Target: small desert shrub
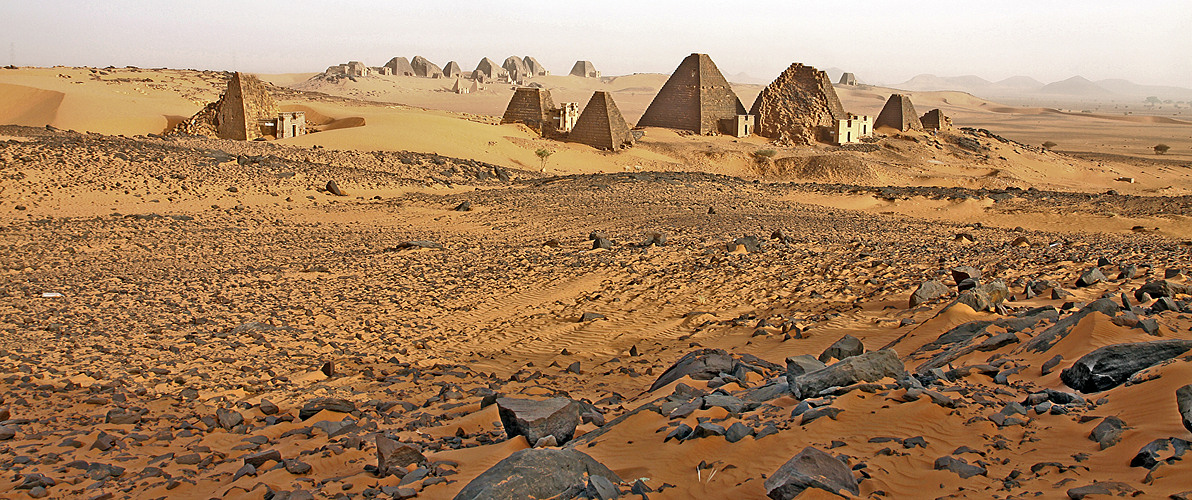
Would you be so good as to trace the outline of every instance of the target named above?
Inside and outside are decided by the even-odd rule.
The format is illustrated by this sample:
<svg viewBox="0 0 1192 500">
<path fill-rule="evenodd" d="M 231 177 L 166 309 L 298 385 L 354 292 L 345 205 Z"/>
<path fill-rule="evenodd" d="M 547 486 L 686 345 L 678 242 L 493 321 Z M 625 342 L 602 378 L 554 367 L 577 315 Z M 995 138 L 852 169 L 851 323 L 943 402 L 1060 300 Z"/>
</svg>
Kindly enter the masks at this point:
<svg viewBox="0 0 1192 500">
<path fill-rule="evenodd" d="M 1158 144 L 1153 147 L 1154 150 L 1156 154 L 1165 154 L 1170 148 L 1171 147 L 1165 144 Z"/>
<path fill-rule="evenodd" d="M 1042 148 L 1049 150 L 1053 148 L 1058 145 L 1058 144 L 1052 141 L 1047 141 L 1042 144 Z"/>
</svg>

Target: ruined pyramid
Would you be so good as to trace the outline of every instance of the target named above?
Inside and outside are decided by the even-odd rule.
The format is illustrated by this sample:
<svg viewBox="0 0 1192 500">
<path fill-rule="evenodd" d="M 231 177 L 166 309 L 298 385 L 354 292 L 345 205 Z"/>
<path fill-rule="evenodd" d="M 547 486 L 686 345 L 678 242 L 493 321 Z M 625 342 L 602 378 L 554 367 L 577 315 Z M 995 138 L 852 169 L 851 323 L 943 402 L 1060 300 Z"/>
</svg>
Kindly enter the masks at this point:
<svg viewBox="0 0 1192 500">
<path fill-rule="evenodd" d="M 826 73 L 810 66 L 794 63 L 758 94 L 750 113 L 756 116 L 755 134 L 765 137 L 803 145 L 808 145 L 815 141 L 825 141 L 838 120 L 847 119 L 847 115 Z"/>
<path fill-rule="evenodd" d="M 745 109 L 727 81 L 707 54 L 693 53 L 682 62 L 660 90 L 638 122 L 638 126 L 661 127 L 693 131 L 702 134 L 707 134 L 718 130 L 720 120 L 729 119 L 745 113 Z"/>
<path fill-rule="evenodd" d="M 511 99 L 501 119 L 501 124 L 516 123 L 522 123 L 542 134 L 550 123 L 550 111 L 555 107 L 549 90 L 535 87 L 521 87 L 516 89 L 515 93 Z"/>
<path fill-rule="evenodd" d="M 923 130 L 924 128 L 909 97 L 901 94 L 892 94 L 874 122 L 874 128 L 883 127 L 893 128 L 900 131 L 915 130 Z"/>
<path fill-rule="evenodd" d="M 568 140 L 589 145 L 599 149 L 613 150 L 614 151 L 633 145 L 634 139 L 629 127 L 610 94 L 603 91 L 596 91 L 587 104 L 569 135 Z"/>
</svg>

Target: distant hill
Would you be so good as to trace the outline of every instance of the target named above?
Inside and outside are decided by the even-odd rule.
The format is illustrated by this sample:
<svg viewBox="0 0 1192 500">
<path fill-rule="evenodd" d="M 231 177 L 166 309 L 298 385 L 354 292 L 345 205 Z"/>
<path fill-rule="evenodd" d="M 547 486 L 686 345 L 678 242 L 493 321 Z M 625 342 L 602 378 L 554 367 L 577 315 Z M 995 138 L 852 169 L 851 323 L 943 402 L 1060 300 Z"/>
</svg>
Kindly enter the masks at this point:
<svg viewBox="0 0 1192 500">
<path fill-rule="evenodd" d="M 1046 84 L 1028 76 L 1015 76 L 996 82 L 991 82 L 980 77 L 971 75 L 952 77 L 943 77 L 930 74 L 920 74 L 902 83 L 889 86 L 893 88 L 914 91 L 936 91 L 949 90 L 965 92 L 984 98 L 1003 98 L 1007 97 L 1026 98 L 1032 97 L 1051 98 L 1059 97 L 1091 100 L 1114 99 L 1143 99 L 1149 96 L 1155 96 L 1165 100 L 1185 101 L 1192 100 L 1192 89 L 1172 86 L 1154 86 L 1137 84 L 1123 79 L 1110 79 L 1093 82 L 1081 76 L 1076 76 L 1063 80 Z"/>
</svg>

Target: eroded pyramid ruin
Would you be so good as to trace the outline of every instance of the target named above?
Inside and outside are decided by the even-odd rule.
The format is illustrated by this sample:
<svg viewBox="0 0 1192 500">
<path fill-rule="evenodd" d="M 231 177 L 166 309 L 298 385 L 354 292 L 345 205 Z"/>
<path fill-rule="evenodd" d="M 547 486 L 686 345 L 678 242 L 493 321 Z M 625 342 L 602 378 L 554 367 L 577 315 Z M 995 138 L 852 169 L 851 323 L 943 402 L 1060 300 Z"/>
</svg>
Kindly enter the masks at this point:
<svg viewBox="0 0 1192 500">
<path fill-rule="evenodd" d="M 226 91 L 216 102 L 210 103 L 189 119 L 179 124 L 173 131 L 179 133 L 213 136 L 223 139 L 242 140 L 252 140 L 263 136 L 263 126 L 278 118 L 278 114 L 275 102 L 263 83 L 254 76 L 236 72 L 229 78 Z"/>
<path fill-rule="evenodd" d="M 815 141 L 828 141 L 830 132 L 838 121 L 848 117 L 826 73 L 799 63 L 793 63 L 758 95 L 750 113 L 756 116 L 755 133 L 760 136 L 801 145 L 808 145 Z"/>
</svg>

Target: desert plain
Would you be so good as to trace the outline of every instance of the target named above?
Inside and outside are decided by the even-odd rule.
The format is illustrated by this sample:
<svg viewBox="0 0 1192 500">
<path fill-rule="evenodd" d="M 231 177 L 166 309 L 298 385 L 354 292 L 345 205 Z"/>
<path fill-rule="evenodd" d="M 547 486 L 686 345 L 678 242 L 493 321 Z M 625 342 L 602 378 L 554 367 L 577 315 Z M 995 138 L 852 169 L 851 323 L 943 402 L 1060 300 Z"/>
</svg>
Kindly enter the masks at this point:
<svg viewBox="0 0 1192 500">
<path fill-rule="evenodd" d="M 507 82 L 462 95 L 450 91 L 453 80 L 384 75 L 331 81 L 314 74 L 259 75 L 282 111 L 304 111 L 312 133 L 290 138 L 247 142 L 168 132 L 222 94 L 230 74 L 169 68 L 0 68 L 0 472 L 0 496 L 8 498 L 701 498 L 1192 498 L 1192 376 L 1192 116 L 998 103 L 966 92 L 837 85 L 836 92 L 849 112 L 876 116 L 891 93 L 907 93 L 921 112 L 938 107 L 955 125 L 943 132 L 879 130 L 865 148 L 781 144 L 759 136 L 700 135 L 649 126 L 635 146 L 615 153 L 541 137 L 525 125 L 497 123 L 514 90 Z M 546 76 L 533 79 L 562 102 L 585 102 L 594 90 L 609 92 L 632 127 L 668 78 L 665 74 L 607 77 Z M 765 85 L 732 84 L 746 108 Z"/>
</svg>

